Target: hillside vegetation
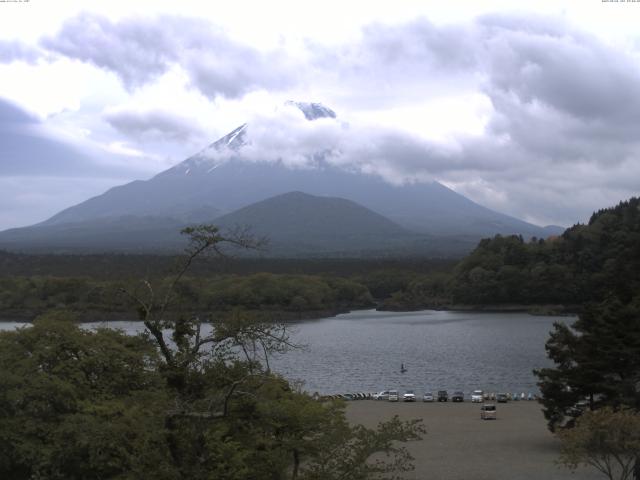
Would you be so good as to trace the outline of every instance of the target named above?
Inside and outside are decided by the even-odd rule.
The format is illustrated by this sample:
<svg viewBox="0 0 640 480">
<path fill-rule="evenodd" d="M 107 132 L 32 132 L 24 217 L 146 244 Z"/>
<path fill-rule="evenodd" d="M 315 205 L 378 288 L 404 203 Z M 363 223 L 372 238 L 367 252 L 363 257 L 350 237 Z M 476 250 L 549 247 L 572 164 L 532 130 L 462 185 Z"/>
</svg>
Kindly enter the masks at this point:
<svg viewBox="0 0 640 480">
<path fill-rule="evenodd" d="M 453 303 L 469 304 L 506 303 L 539 304 L 547 303 L 566 304 L 581 304 L 588 301 L 599 301 L 614 292 L 626 301 L 640 288 L 640 199 L 633 198 L 615 207 L 601 210 L 593 214 L 587 225 L 575 225 L 561 236 L 527 242 L 520 237 L 498 237 L 481 241 L 477 248 L 457 265 L 453 272 L 451 280 L 451 298 Z"/>
</svg>

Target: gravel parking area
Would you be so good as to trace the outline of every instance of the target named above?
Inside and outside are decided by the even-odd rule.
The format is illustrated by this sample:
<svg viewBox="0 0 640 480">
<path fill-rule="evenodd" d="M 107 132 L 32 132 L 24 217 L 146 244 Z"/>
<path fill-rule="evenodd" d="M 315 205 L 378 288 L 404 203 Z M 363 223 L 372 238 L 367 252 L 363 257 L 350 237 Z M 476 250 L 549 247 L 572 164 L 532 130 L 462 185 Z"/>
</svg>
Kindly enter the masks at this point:
<svg viewBox="0 0 640 480">
<path fill-rule="evenodd" d="M 480 404 L 468 402 L 460 403 L 411 403 L 365 400 L 349 402 L 346 413 L 349 421 L 372 427 L 396 414 L 403 419 L 422 418 L 428 432 L 422 441 L 407 444 L 415 459 L 416 470 L 406 475 L 408 479 L 477 480 L 528 480 L 557 479 L 588 480 L 605 478 L 594 469 L 580 469 L 573 474 L 567 469 L 556 464 L 560 445 L 548 430 L 539 403 L 531 401 L 497 404 L 497 420 L 480 420 Z"/>
</svg>

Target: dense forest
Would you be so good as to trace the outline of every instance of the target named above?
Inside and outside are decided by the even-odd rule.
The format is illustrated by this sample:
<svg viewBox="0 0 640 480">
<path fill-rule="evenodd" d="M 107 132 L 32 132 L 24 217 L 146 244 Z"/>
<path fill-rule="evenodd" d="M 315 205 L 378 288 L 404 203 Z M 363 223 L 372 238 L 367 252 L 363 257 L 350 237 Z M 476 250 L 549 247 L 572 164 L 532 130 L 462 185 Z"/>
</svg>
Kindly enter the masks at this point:
<svg viewBox="0 0 640 480">
<path fill-rule="evenodd" d="M 303 275 L 278 275 L 266 273 L 243 276 L 189 277 L 184 279 L 176 290 L 176 298 L 171 307 L 171 311 L 214 312 L 226 312 L 238 308 L 260 311 L 264 314 L 277 312 L 283 318 L 302 318 L 315 315 L 331 315 L 345 310 L 370 307 L 375 304 L 365 285 L 344 278 Z M 62 308 L 78 313 L 82 319 L 130 318 L 136 307 L 134 300 L 123 292 L 145 291 L 147 283 L 136 280 L 126 281 L 96 280 L 87 278 L 36 276 L 0 278 L 0 305 L 5 316 L 15 318 L 29 318 L 51 309 Z M 168 282 L 166 277 L 149 280 L 149 284 L 159 287 Z"/>
<path fill-rule="evenodd" d="M 451 299 L 454 304 L 499 304 L 503 303 L 580 305 L 588 301 L 600 301 L 613 291 L 624 301 L 628 300 L 640 287 L 637 273 L 640 267 L 640 199 L 633 198 L 615 207 L 601 210 L 593 214 L 588 224 L 575 226 L 565 231 L 562 236 L 525 242 L 521 237 L 498 237 L 481 241 L 477 248 L 454 268 L 451 280 Z"/>
<path fill-rule="evenodd" d="M 181 283 L 173 309 L 178 312 L 187 304 L 190 311 L 209 312 L 224 312 L 239 307 L 289 319 L 323 316 L 358 308 L 371 308 L 398 290 L 404 290 L 415 279 L 450 271 L 455 263 L 451 260 L 361 259 L 278 259 L 216 258 L 200 258 Z M 121 292 L 145 289 L 145 281 L 158 286 L 169 279 L 182 257 L 145 255 L 28 255 L 0 252 L 0 314 L 6 319 L 30 319 L 53 308 L 65 308 L 79 314 L 81 319 L 129 318 L 134 310 L 133 301 Z"/>
</svg>

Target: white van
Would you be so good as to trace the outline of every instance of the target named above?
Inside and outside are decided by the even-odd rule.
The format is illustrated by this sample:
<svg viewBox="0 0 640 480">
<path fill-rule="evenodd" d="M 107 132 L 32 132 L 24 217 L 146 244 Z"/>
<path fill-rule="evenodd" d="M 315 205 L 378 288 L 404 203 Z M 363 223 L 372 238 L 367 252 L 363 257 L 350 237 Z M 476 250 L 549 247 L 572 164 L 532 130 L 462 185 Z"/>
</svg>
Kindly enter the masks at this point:
<svg viewBox="0 0 640 480">
<path fill-rule="evenodd" d="M 389 393 L 388 400 L 392 402 L 398 402 L 399 400 L 399 394 L 397 390 L 390 390 Z"/>
</svg>

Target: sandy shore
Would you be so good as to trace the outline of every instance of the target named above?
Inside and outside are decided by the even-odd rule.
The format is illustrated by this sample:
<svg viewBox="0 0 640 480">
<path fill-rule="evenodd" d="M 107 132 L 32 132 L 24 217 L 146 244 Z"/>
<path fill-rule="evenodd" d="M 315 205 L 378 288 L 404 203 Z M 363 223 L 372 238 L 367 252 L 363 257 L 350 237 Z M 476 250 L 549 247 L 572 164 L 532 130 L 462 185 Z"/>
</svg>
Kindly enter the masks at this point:
<svg viewBox="0 0 640 480">
<path fill-rule="evenodd" d="M 480 420 L 479 404 L 465 403 L 395 403 L 365 400 L 350 402 L 347 409 L 347 416 L 350 421 L 372 427 L 382 420 L 398 415 L 403 419 L 422 418 L 427 429 L 427 434 L 422 441 L 407 444 L 415 460 L 416 470 L 406 475 L 407 479 L 460 480 L 518 480 L 573 479 L 588 480 L 605 478 L 594 469 L 580 469 L 573 474 L 567 469 L 556 464 L 559 449 L 558 442 L 548 430 L 539 404 L 535 402 L 513 402 L 498 405 L 497 419 L 493 421 Z"/>
</svg>

